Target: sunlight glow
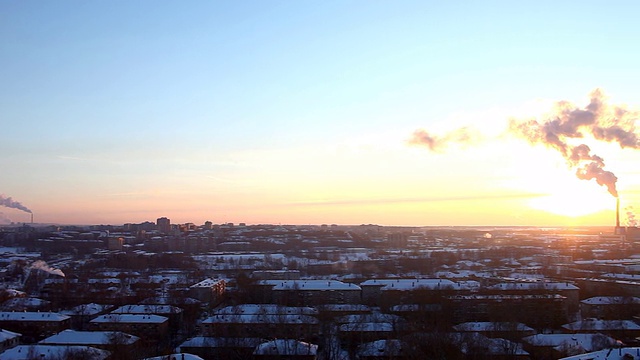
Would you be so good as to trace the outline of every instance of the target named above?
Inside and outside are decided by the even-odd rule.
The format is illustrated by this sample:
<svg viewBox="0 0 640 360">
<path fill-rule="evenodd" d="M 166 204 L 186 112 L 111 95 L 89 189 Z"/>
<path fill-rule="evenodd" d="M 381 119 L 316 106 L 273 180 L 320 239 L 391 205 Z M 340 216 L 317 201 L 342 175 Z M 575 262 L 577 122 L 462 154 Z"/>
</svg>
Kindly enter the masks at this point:
<svg viewBox="0 0 640 360">
<path fill-rule="evenodd" d="M 529 202 L 529 206 L 535 209 L 541 210 L 558 215 L 573 217 L 577 217 L 596 213 L 604 210 L 615 209 L 615 199 L 605 191 L 600 192 L 594 191 L 585 191 L 579 186 L 571 188 L 565 188 L 548 196 L 531 199 Z"/>
</svg>

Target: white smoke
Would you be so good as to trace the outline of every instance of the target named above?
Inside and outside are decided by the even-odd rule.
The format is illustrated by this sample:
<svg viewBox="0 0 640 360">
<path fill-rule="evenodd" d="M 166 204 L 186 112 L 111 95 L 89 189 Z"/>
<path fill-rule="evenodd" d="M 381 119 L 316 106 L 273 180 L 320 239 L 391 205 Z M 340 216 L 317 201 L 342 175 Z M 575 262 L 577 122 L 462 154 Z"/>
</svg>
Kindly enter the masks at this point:
<svg viewBox="0 0 640 360">
<path fill-rule="evenodd" d="M 619 105 L 609 105 L 600 88 L 590 93 L 590 102 L 582 108 L 565 101 L 556 102 L 552 115 L 539 119 L 510 119 L 508 125 L 508 133 L 524 139 L 533 145 L 542 144 L 557 151 L 565 160 L 570 169 L 574 170 L 577 177 L 583 180 L 594 180 L 600 185 L 606 187 L 611 195 L 618 197 L 616 185 L 618 178 L 610 171 L 605 170 L 605 162 L 603 158 L 591 152 L 591 148 L 585 143 L 576 145 L 575 142 L 585 142 L 587 135 L 600 142 L 616 143 L 622 148 L 640 149 L 640 136 L 636 133 L 635 121 L 640 118 L 640 112 L 631 111 Z M 416 130 L 407 143 L 426 147 L 431 151 L 440 151 L 447 147 L 449 143 L 469 144 L 480 138 L 467 128 L 461 128 L 441 136 L 436 136 L 422 129 Z"/>
<path fill-rule="evenodd" d="M 5 207 L 18 209 L 28 213 L 32 213 L 32 211 L 25 206 L 23 205 L 19 202 L 15 201 L 10 197 L 6 197 L 2 194 L 0 194 L 0 206 L 5 206 Z"/>
<path fill-rule="evenodd" d="M 591 148 L 587 144 L 572 145 L 568 140 L 584 139 L 586 135 L 591 135 L 598 141 L 617 143 L 622 148 L 640 149 L 640 140 L 635 127 L 635 122 L 640 116 L 637 112 L 632 112 L 619 105 L 608 105 L 601 89 L 596 89 L 590 95 L 590 103 L 582 108 L 576 106 L 566 101 L 557 102 L 555 110 L 552 115 L 544 119 L 515 120 L 511 119 L 508 131 L 527 140 L 532 144 L 542 144 L 559 152 L 567 162 L 568 166 L 575 171 L 578 178 L 584 180 L 595 180 L 600 185 L 606 187 L 611 195 L 618 197 L 616 186 L 617 178 L 613 173 L 604 169 L 605 163 L 603 158 L 591 153 Z"/>
<path fill-rule="evenodd" d="M 44 261 L 42 260 L 37 260 L 32 264 L 30 268 L 32 269 L 36 269 L 44 271 L 50 274 L 56 275 L 60 276 L 65 277 L 65 274 L 59 269 L 51 267 Z"/>
<path fill-rule="evenodd" d="M 481 135 L 476 131 L 468 127 L 462 127 L 440 136 L 432 134 L 423 129 L 419 129 L 415 131 L 407 142 L 411 145 L 425 146 L 431 151 L 437 152 L 441 151 L 451 143 L 470 144 L 477 143 Z"/>
</svg>

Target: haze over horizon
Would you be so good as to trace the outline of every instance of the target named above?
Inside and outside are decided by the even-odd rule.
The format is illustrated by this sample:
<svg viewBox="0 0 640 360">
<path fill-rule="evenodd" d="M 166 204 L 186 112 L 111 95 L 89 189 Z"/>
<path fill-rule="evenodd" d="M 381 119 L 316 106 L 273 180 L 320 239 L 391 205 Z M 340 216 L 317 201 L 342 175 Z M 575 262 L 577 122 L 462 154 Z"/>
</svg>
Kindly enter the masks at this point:
<svg viewBox="0 0 640 360">
<path fill-rule="evenodd" d="M 176 222 L 327 224 L 543 226 L 614 225 L 615 195 L 620 195 L 623 221 L 634 221 L 633 208 L 640 206 L 640 171 L 636 124 L 640 107 L 640 52 L 632 45 L 640 34 L 634 15 L 640 5 L 633 2 L 530 3 L 488 2 L 443 3 L 418 1 L 382 2 L 330 1 L 316 2 L 270 1 L 173 3 L 168 1 L 62 2 L 6 1 L 0 4 L 0 157 L 0 222 L 29 222 L 32 210 L 36 223 L 113 224 L 149 221 L 165 216 Z"/>
</svg>

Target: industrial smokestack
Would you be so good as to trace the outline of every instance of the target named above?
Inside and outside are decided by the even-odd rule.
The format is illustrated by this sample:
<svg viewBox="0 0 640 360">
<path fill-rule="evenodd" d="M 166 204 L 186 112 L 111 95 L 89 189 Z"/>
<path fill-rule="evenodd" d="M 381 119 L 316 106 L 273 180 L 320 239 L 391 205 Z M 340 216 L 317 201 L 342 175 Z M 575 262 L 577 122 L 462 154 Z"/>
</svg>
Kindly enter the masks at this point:
<svg viewBox="0 0 640 360">
<path fill-rule="evenodd" d="M 33 213 L 31 213 L 31 224 L 33 225 L 34 222 L 33 217 Z"/>
<path fill-rule="evenodd" d="M 620 227 L 620 201 L 618 196 L 616 199 L 616 231 L 618 231 Z"/>
</svg>

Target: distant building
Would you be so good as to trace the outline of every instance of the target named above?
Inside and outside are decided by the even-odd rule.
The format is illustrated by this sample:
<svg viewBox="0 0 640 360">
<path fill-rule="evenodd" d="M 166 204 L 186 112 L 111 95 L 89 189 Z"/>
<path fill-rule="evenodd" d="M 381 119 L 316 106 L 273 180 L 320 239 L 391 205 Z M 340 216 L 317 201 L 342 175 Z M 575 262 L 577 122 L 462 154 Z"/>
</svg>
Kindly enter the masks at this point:
<svg viewBox="0 0 640 360">
<path fill-rule="evenodd" d="M 225 293 L 226 285 L 225 280 L 219 279 L 205 279 L 205 280 L 190 286 L 188 290 L 188 295 L 193 298 L 210 304 L 211 305 L 216 305 L 220 303 L 223 299 Z"/>
<path fill-rule="evenodd" d="M 386 308 L 397 304 L 434 303 L 441 303 L 441 296 L 470 292 L 473 284 L 466 282 L 455 282 L 445 279 L 370 279 L 359 284 L 362 289 L 362 299 L 364 304 L 375 306 L 382 306 Z"/>
<path fill-rule="evenodd" d="M 239 337 L 241 338 L 218 337 L 207 337 L 199 336 L 187 340 L 179 346 L 179 350 L 184 354 L 185 352 L 198 355 L 206 359 L 251 359 L 254 349 L 265 340 L 259 338 Z"/>
<path fill-rule="evenodd" d="M 232 314 L 227 313 L 215 314 L 202 322 L 205 335 L 215 337 L 230 337 L 234 338 L 243 337 L 268 338 L 285 338 L 292 337 L 298 339 L 308 339 L 316 337 L 320 329 L 319 321 L 315 317 L 298 313 L 293 313 L 277 311 L 274 313 L 264 313 L 259 310 L 264 308 L 256 304 L 254 308 L 240 307 L 238 311 Z"/>
<path fill-rule="evenodd" d="M 7 350 L 0 354 L 0 360 L 19 360 L 48 359 L 81 359 L 104 360 L 109 359 L 111 355 L 108 351 L 86 346 L 68 346 L 46 345 L 34 344 L 36 345 L 20 345 Z"/>
<path fill-rule="evenodd" d="M 89 322 L 90 330 L 107 331 L 118 331 L 133 334 L 140 337 L 145 340 L 150 340 L 155 341 L 164 339 L 168 336 L 169 324 L 168 318 L 163 316 L 153 315 L 125 314 L 108 314 L 97 317 Z"/>
<path fill-rule="evenodd" d="M 117 346 L 125 349 L 132 350 L 134 346 L 140 339 L 136 336 L 120 332 L 102 331 L 84 331 L 66 330 L 51 336 L 40 341 L 39 344 L 46 345 L 82 346 L 88 346 L 111 351 Z"/>
<path fill-rule="evenodd" d="M 158 218 L 156 224 L 159 231 L 165 234 L 166 234 L 170 233 L 171 229 L 171 224 L 170 219 L 169 219 L 165 217 L 160 217 L 162 218 Z"/>
<path fill-rule="evenodd" d="M 278 339 L 263 343 L 257 346 L 253 354 L 253 358 L 257 360 L 278 360 L 282 359 L 297 360 L 315 360 L 317 357 L 318 345 L 308 343 L 291 339 Z"/>
<path fill-rule="evenodd" d="M 300 270 L 257 270 L 252 272 L 251 277 L 258 280 L 300 280 Z"/>
<path fill-rule="evenodd" d="M 617 347 L 617 340 L 602 334 L 537 334 L 522 338 L 524 350 L 530 353 L 532 358 L 537 359 L 558 359 L 566 355 L 567 351 L 586 352 L 598 351 L 604 348 L 610 348 Z M 594 358 L 589 357 L 589 359 L 598 359 Z M 605 354 L 605 358 L 609 358 Z"/>
<path fill-rule="evenodd" d="M 71 323 L 70 317 L 59 313 L 43 312 L 0 312 L 0 328 L 6 329 L 20 333 L 26 341 L 38 340 L 69 328 Z"/>
<path fill-rule="evenodd" d="M 385 359 L 386 360 L 403 360 L 408 358 L 404 351 L 402 341 L 395 339 L 382 339 L 362 344 L 358 346 L 356 354 L 358 359 L 365 360 Z"/>
<path fill-rule="evenodd" d="M 169 320 L 169 325 L 172 330 L 176 330 L 183 321 L 183 309 L 175 306 L 167 305 L 148 305 L 124 305 L 110 312 L 113 314 L 136 314 L 143 315 L 152 314 L 167 317 Z"/>
<path fill-rule="evenodd" d="M 109 237 L 107 242 L 108 248 L 108 250 L 116 250 L 121 251 L 123 248 L 124 242 L 124 238 L 119 236 L 112 236 L 114 237 Z"/>
<path fill-rule="evenodd" d="M 361 288 L 357 285 L 334 280 L 287 280 L 283 281 L 275 280 L 265 280 L 260 282 L 266 289 L 270 288 L 274 302 L 285 305 L 296 306 L 309 306 L 325 304 L 357 304 L 361 302 Z"/>
<path fill-rule="evenodd" d="M 598 296 L 582 300 L 580 304 L 581 313 L 583 318 L 617 319 L 629 319 L 640 312 L 640 298 L 627 296 Z"/>
<path fill-rule="evenodd" d="M 567 322 L 568 318 L 567 303 L 567 298 L 562 295 L 546 295 L 459 295 L 443 297 L 443 313 L 455 323 L 483 321 L 497 321 L 520 322 L 524 323 L 535 328 L 557 327 Z"/>
</svg>

